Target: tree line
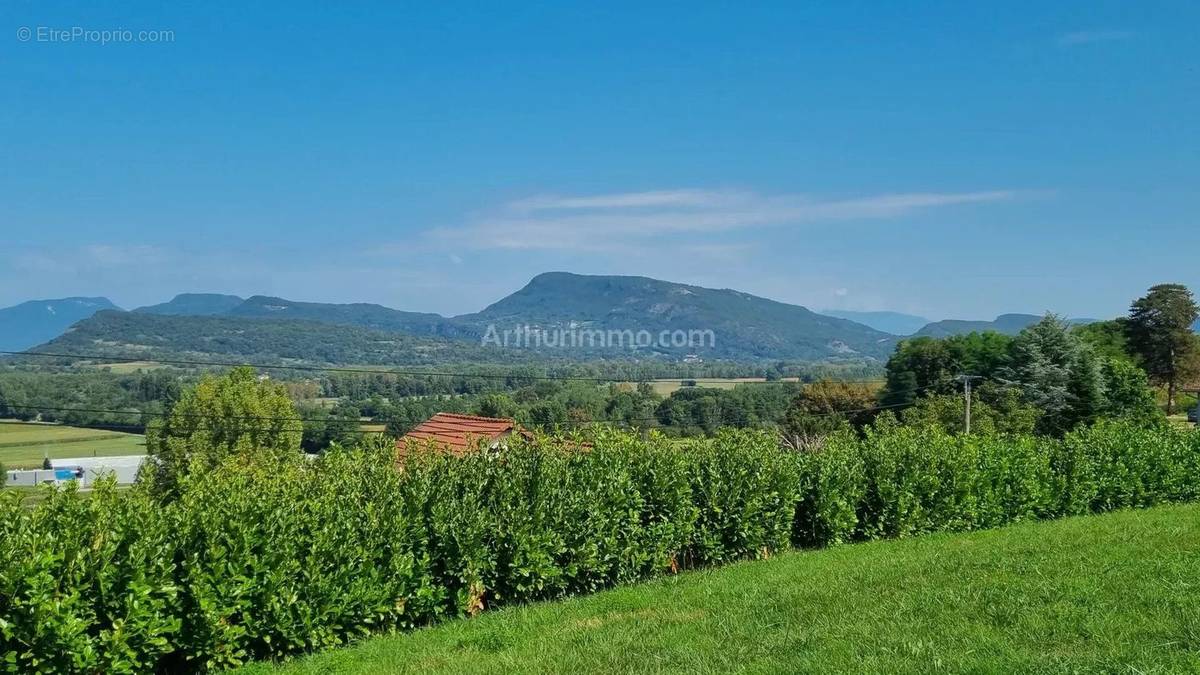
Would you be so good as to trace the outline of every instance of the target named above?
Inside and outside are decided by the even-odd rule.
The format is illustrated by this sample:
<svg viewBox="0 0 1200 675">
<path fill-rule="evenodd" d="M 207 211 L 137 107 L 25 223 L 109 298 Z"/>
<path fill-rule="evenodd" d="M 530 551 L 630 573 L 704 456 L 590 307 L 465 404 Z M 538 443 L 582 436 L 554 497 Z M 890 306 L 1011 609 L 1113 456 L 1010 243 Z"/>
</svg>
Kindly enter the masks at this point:
<svg viewBox="0 0 1200 675">
<path fill-rule="evenodd" d="M 913 415 L 931 419 L 951 417 L 952 401 L 934 401 L 938 397 L 952 396 L 961 390 L 960 375 L 978 376 L 983 381 L 976 389 L 977 412 L 986 415 L 995 409 L 1033 422 L 1034 431 L 1057 436 L 1079 425 L 1101 418 L 1125 418 L 1152 421 L 1162 416 L 1153 385 L 1165 389 L 1165 413 L 1170 416 L 1178 409 L 1180 387 L 1200 372 L 1200 340 L 1191 329 L 1200 311 L 1189 289 L 1179 284 L 1156 285 L 1133 303 L 1127 317 L 1074 327 L 1052 314 L 1013 337 L 993 333 L 973 334 L 942 339 L 918 338 L 901 342 L 886 366 L 886 385 L 879 399 L 882 405 L 917 408 Z"/>
</svg>

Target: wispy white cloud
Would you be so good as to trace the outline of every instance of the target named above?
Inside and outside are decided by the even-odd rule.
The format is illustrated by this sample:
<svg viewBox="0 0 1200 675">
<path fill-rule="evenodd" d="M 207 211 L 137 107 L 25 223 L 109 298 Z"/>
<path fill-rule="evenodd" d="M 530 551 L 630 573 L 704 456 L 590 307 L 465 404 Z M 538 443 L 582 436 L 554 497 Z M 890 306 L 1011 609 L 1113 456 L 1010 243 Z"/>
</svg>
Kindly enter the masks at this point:
<svg viewBox="0 0 1200 675">
<path fill-rule="evenodd" d="M 52 250 L 36 250 L 21 252 L 16 255 L 13 261 L 18 268 L 33 272 L 51 273 L 64 270 L 97 269 L 153 265 L 163 263 L 169 259 L 169 253 L 164 249 L 156 246 L 144 245 L 102 244 L 102 243 Z"/>
<path fill-rule="evenodd" d="M 1083 30 L 1061 34 L 1057 39 L 1058 46 L 1069 47 L 1101 42 L 1123 41 L 1134 36 L 1133 32 L 1122 30 Z"/>
<path fill-rule="evenodd" d="M 736 200 L 740 193 L 689 189 L 675 190 L 636 192 L 593 196 L 563 196 L 541 195 L 511 202 L 508 206 L 510 210 L 520 212 L 604 208 L 673 207 L 710 207 Z"/>
<path fill-rule="evenodd" d="M 132 245 L 93 244 L 83 247 L 81 252 L 84 258 L 89 262 L 102 266 L 120 266 L 163 262 L 167 257 L 167 252 L 160 247 L 148 245 Z"/>
<path fill-rule="evenodd" d="M 802 195 L 766 195 L 752 192 L 689 190 L 676 190 L 586 196 L 538 197 L 511 202 L 492 215 L 481 217 L 463 226 L 433 229 L 428 234 L 433 240 L 465 247 L 483 249 L 606 251 L 615 253 L 643 247 L 653 238 L 686 235 L 694 237 L 758 228 L 898 217 L 917 211 L 960 205 L 1012 200 L 1020 194 L 1009 189 L 958 193 L 930 192 L 884 194 L 844 199 L 820 199 Z M 728 241 L 713 245 L 729 246 Z"/>
</svg>

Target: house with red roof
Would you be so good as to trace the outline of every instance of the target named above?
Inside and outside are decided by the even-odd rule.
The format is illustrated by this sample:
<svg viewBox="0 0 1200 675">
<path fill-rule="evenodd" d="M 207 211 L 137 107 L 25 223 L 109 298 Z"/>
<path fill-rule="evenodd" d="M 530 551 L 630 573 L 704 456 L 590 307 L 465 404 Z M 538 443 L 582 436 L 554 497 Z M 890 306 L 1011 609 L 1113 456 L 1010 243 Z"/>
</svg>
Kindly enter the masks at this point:
<svg viewBox="0 0 1200 675">
<path fill-rule="evenodd" d="M 419 425 L 397 440 L 397 450 L 403 454 L 413 448 L 424 448 L 430 444 L 443 451 L 455 454 L 460 454 L 471 448 L 482 445 L 490 449 L 502 447 L 505 439 L 515 433 L 521 433 L 515 421 L 507 418 L 493 418 L 444 412 L 438 413 Z"/>
</svg>

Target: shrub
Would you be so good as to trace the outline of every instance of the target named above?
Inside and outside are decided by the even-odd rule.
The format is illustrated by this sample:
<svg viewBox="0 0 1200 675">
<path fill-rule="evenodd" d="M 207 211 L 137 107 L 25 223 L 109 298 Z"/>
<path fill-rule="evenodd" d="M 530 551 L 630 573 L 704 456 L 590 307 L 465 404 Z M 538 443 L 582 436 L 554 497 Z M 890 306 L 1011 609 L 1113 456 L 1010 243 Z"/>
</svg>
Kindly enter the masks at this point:
<svg viewBox="0 0 1200 675">
<path fill-rule="evenodd" d="M 432 613 L 441 600 L 426 564 L 427 550 L 411 524 L 419 522 L 418 513 L 392 463 L 369 451 L 334 451 L 310 466 L 297 461 L 272 467 L 229 461 L 187 486 L 180 501 L 170 507 L 178 517 L 177 541 L 183 614 L 177 668 L 186 664 L 210 669 L 238 665 L 246 660 L 333 646 L 370 631 L 412 626 Z"/>
<path fill-rule="evenodd" d="M 1118 508 L 1148 506 L 1164 502 L 1194 499 L 1199 496 L 1200 450 L 1195 433 L 1176 430 L 1165 424 L 1147 427 L 1135 422 L 1118 422 L 1106 421 L 1072 433 L 1064 439 L 1062 451 L 1077 477 L 1072 496 L 1072 513 L 1091 511 L 1106 511 Z"/>
<path fill-rule="evenodd" d="M 764 432 L 737 432 L 726 429 L 715 438 L 696 442 L 688 453 L 692 494 L 697 513 L 689 558 L 699 564 L 717 563 L 744 557 L 749 554 L 766 556 L 789 545 L 795 513 L 799 476 L 794 459 L 778 449 L 774 437 Z"/>
<path fill-rule="evenodd" d="M 111 482 L 101 481 L 87 499 L 78 494 L 74 482 L 60 490 L 45 486 L 45 499 L 32 510 L 14 495 L 0 495 L 0 659 L 0 664 L 14 672 L 101 672 L 122 673 L 152 671 L 159 659 L 173 650 L 180 635 L 178 591 L 175 581 L 175 545 L 171 516 L 157 509 L 144 493 L 119 494 Z"/>
<path fill-rule="evenodd" d="M 798 471 L 798 500 L 793 530 L 793 541 L 796 546 L 805 547 L 821 546 L 846 542 L 853 538 L 858 523 L 857 508 L 865 493 L 865 476 L 857 439 L 851 432 L 844 432 L 828 438 L 818 449 L 797 453 Z"/>
</svg>

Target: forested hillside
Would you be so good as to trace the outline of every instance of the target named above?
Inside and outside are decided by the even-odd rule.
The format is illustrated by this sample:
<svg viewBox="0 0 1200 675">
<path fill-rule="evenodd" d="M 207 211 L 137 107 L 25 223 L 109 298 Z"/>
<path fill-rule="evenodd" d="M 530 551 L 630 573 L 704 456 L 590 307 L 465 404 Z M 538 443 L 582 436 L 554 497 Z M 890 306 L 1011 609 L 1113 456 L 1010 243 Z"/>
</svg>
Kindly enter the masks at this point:
<svg viewBox="0 0 1200 675">
<path fill-rule="evenodd" d="M 800 306 L 778 302 L 734 290 L 704 288 L 641 277 L 619 276 L 592 276 L 557 272 L 538 275 L 525 287 L 476 314 L 455 317 L 457 321 L 479 326 L 491 324 L 510 327 L 525 324 L 562 328 L 572 326 L 588 328 L 646 330 L 652 333 L 664 330 L 711 329 L 715 334 L 715 348 L 708 353 L 725 358 L 744 359 L 784 358 L 819 359 L 856 357 L 882 358 L 895 347 L 894 336 L 848 320 L 818 314 Z"/>
<path fill-rule="evenodd" d="M 170 316 L 130 312 L 105 311 L 75 325 L 61 336 L 37 348 L 41 351 L 84 354 L 125 358 L 132 357 L 160 358 L 227 357 L 231 360 L 271 363 L 303 362 L 327 364 L 407 365 L 523 358 L 520 352 L 503 354 L 471 342 L 419 337 L 364 328 L 301 320 L 244 318 L 221 316 Z"/>
</svg>

